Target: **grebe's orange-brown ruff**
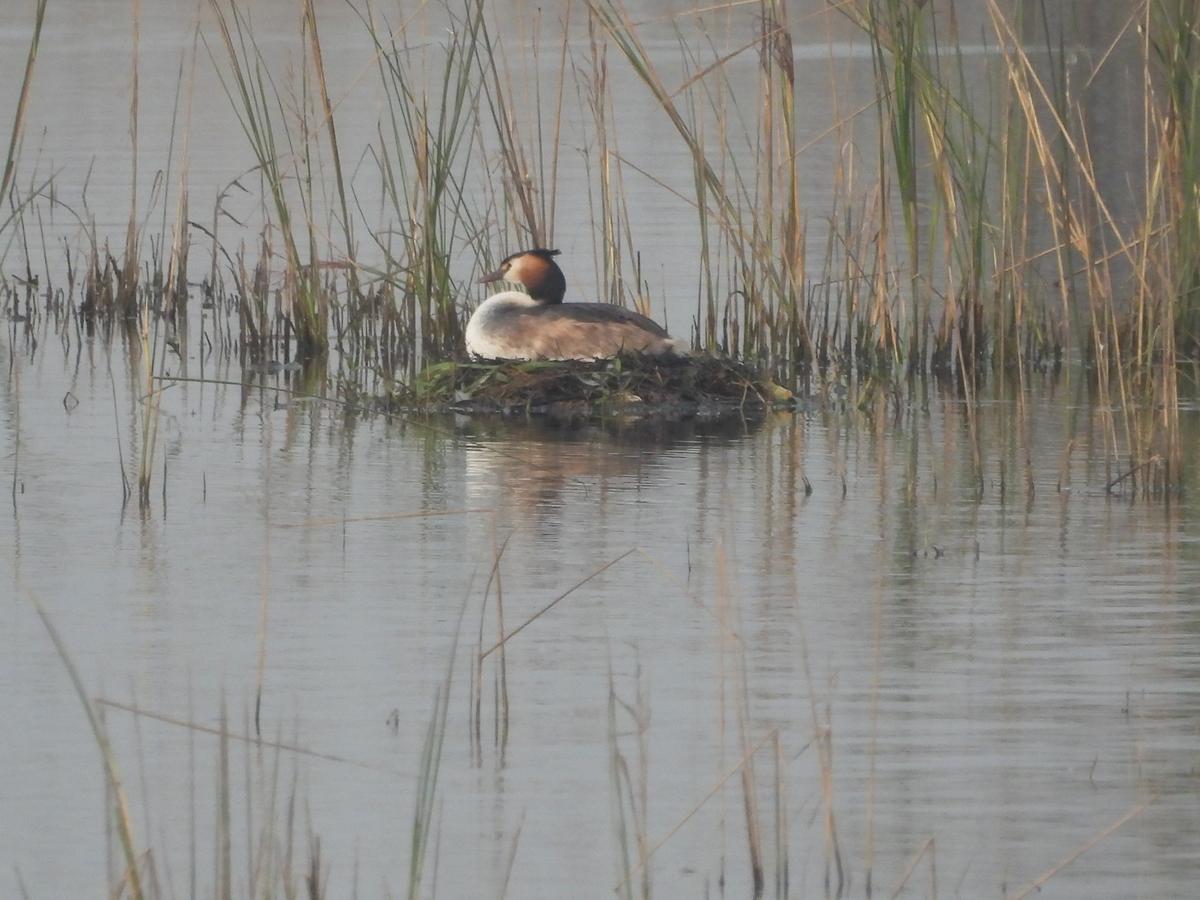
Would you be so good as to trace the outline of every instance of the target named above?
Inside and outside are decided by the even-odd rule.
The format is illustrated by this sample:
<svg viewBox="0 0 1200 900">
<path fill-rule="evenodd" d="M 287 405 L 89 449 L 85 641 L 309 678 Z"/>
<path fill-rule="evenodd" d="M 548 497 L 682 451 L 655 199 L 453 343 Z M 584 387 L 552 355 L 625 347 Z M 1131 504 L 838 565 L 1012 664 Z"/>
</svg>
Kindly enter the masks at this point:
<svg viewBox="0 0 1200 900">
<path fill-rule="evenodd" d="M 488 297 L 475 311 L 468 323 L 465 338 L 467 352 L 475 358 L 517 360 L 586 360 L 612 357 L 624 351 L 656 355 L 686 355 L 687 347 L 671 337 L 666 330 L 647 317 L 612 304 L 592 303 L 562 303 L 566 287 L 565 277 L 553 259 L 560 251 L 536 248 L 508 256 L 496 271 L 479 280 L 483 284 L 502 280 L 524 287 L 526 292 L 504 291 Z"/>
</svg>

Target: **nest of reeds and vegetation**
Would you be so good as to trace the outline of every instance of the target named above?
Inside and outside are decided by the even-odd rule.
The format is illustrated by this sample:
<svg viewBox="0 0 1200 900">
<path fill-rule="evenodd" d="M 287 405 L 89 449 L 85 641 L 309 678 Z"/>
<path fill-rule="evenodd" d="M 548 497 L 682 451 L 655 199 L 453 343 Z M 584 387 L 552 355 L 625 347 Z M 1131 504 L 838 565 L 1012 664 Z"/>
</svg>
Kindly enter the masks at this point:
<svg viewBox="0 0 1200 900">
<path fill-rule="evenodd" d="M 796 395 L 743 363 L 711 355 L 668 357 L 624 354 L 614 358 L 585 361 L 503 361 L 439 362 L 426 367 L 411 383 L 395 391 L 389 401 L 398 410 L 600 419 L 611 417 L 716 418 L 731 415 L 753 416 L 774 409 L 790 409 L 798 405 Z"/>
</svg>

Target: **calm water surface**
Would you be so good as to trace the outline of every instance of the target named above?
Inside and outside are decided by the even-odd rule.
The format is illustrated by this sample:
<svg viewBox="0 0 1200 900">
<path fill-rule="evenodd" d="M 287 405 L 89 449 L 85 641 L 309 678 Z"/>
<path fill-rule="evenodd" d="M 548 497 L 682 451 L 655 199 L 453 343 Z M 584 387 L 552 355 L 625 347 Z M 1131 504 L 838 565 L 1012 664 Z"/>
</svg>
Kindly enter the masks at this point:
<svg viewBox="0 0 1200 900">
<path fill-rule="evenodd" d="M 1200 510 L 1190 494 L 1166 504 L 1105 493 L 1120 469 L 1081 376 L 1034 382 L 1024 395 L 994 385 L 974 412 L 946 393 L 776 417 L 761 423 L 572 429 L 513 423 L 357 418 L 328 403 L 288 398 L 289 374 L 241 385 L 177 383 L 164 393 L 150 510 L 122 505 L 120 465 L 132 472 L 140 444 L 138 364 L 122 345 L 7 321 L 0 343 L 0 460 L 11 492 L 0 525 L 0 795 L 0 896 L 99 897 L 109 882 L 103 768 L 83 711 L 33 605 L 44 604 L 92 695 L 171 720 L 105 707 L 140 846 L 150 848 L 165 896 L 212 894 L 219 742 L 182 722 L 217 728 L 225 704 L 232 733 L 251 735 L 261 661 L 261 734 L 309 752 L 232 745 L 234 895 L 249 891 L 252 845 L 281 841 L 287 798 L 296 797 L 298 857 L 317 833 L 331 898 L 404 893 L 422 745 L 448 667 L 453 671 L 424 892 L 442 896 L 611 897 L 622 876 L 618 822 L 649 851 L 649 885 L 661 897 L 749 896 L 746 790 L 750 790 L 770 897 L 785 854 L 791 897 L 818 896 L 843 891 L 889 897 L 917 857 L 904 896 L 1004 897 L 1089 848 L 1045 883 L 1046 897 L 1185 897 L 1200 878 Z M 128 208 L 127 75 L 125 4 L 97 2 L 50 20 L 29 132 L 43 142 L 42 159 L 80 189 L 92 159 L 119 160 L 92 173 L 88 195 L 101 227 L 117 237 Z M 191 4 L 146 5 L 143 193 L 165 157 L 174 78 L 190 36 Z M 641 243 L 660 259 L 654 295 L 686 283 L 671 321 L 686 322 L 696 292 L 686 272 L 697 239 L 656 187 L 629 187 Z M 251 163 L 211 75 L 201 75 L 192 153 L 193 190 L 212 194 Z M 495 742 L 496 653 L 483 665 L 479 750 L 470 741 L 471 657 L 497 640 L 495 589 L 484 591 L 496 557 L 507 632 L 604 567 L 507 642 L 508 741 Z M 632 92 L 624 151 L 672 173 L 686 157 Z M 565 161 L 559 222 L 585 285 L 592 236 L 577 162 Z M 869 88 L 869 59 L 850 51 L 839 61 L 799 53 L 798 77 L 840 77 L 846 107 Z M 378 109 L 355 92 L 339 110 L 339 131 L 369 141 Z M 361 32 L 348 26 L 322 33 L 348 91 Z M 28 16 L 0 10 L 4 73 L 22 60 Z M 817 144 L 805 201 L 821 210 L 833 147 Z M 828 92 L 814 88 L 801 128 L 819 134 L 834 114 Z M 1194 405 L 1181 421 L 1193 467 L 1200 421 Z M 237 366 L 208 357 L 205 376 L 240 382 Z M 294 28 L 289 4 L 261 4 L 262 14 Z M 199 374 L 198 348 L 168 368 Z M 1129 169 L 1117 134 L 1113 177 Z M 752 749 L 752 780 L 736 773 Z"/>
<path fill-rule="evenodd" d="M 1054 896 L 1185 896 L 1196 878 L 1200 555 L 1194 505 L 1133 502 L 1104 494 L 1105 470 L 1087 443 L 1092 413 L 1059 384 L 1035 388 L 1025 406 L 1035 440 L 1032 497 L 1022 487 L 1012 402 L 983 407 L 983 483 L 973 475 L 967 419 L 953 397 L 877 414 L 834 410 L 746 425 L 584 431 L 442 421 L 434 429 L 377 418 L 364 421 L 263 388 L 180 384 L 165 394 L 160 443 L 167 464 L 147 516 L 121 506 L 118 449 L 134 442 L 122 351 L 114 349 L 115 415 L 104 347 L 80 363 L 51 345 L 31 359 L 23 346 L 4 346 L 6 458 L 18 492 L 4 519 L 3 558 L 11 600 L 0 608 L 3 668 L 0 848 L 37 895 L 93 896 L 104 881 L 104 794 L 99 758 L 78 702 L 31 603 L 45 604 L 95 695 L 213 727 L 227 701 L 236 733 L 247 733 L 257 674 L 261 610 L 266 607 L 263 731 L 342 761 L 282 754 L 331 871 L 331 896 L 403 883 L 421 742 L 458 630 L 460 634 L 436 811 L 440 896 L 498 895 L 514 847 L 510 896 L 607 895 L 617 879 L 608 695 L 643 704 L 642 768 L 636 721 L 623 709 L 616 718 L 617 745 L 646 784 L 645 837 L 661 841 L 743 757 L 743 743 L 768 742 L 756 757 L 758 811 L 773 870 L 776 798 L 782 796 L 794 896 L 823 892 L 827 858 L 822 811 L 830 804 L 851 892 L 861 895 L 872 855 L 876 884 L 891 885 L 931 837 L 940 894 L 1001 896 L 1048 869 L 1132 810 L 1140 813 L 1052 881 Z M 163 877 L 185 892 L 195 825 L 202 883 L 211 881 L 217 740 L 110 708 L 108 715 L 143 841 L 154 847 Z M 701 896 L 725 879 L 730 896 L 749 891 L 741 781 L 734 777 L 652 856 L 653 886 L 664 896 Z M 508 643 L 509 742 L 503 754 L 492 743 L 493 669 L 486 668 L 482 759 L 471 754 L 469 657 L 477 648 L 485 577 L 500 544 L 504 613 L 509 630 L 603 565 L 634 549 Z M 235 751 L 238 834 L 262 827 L 276 754 Z M 815 734 L 831 734 L 832 793 L 824 796 Z M 1070 455 L 1070 490 L 1058 492 L 1062 451 L 1070 434 L 1085 445 Z M 247 825 L 242 798 L 247 785 L 257 804 Z M 932 892 L 924 863 L 911 890 Z M 778 733 L 783 788 L 776 779 L 773 733 Z M 497 633 L 489 604 L 484 645 Z"/>
</svg>

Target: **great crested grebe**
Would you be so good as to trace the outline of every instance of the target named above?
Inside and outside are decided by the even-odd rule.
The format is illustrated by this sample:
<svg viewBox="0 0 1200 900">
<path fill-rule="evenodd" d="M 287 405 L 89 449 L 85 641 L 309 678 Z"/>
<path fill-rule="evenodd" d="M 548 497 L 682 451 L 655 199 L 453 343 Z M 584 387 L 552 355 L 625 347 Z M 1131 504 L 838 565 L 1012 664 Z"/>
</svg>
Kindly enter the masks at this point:
<svg viewBox="0 0 1200 900">
<path fill-rule="evenodd" d="M 501 280 L 524 287 L 527 292 L 503 291 L 488 297 L 475 311 L 467 325 L 465 340 L 467 352 L 475 358 L 518 360 L 586 360 L 613 357 L 624 350 L 651 355 L 686 355 L 687 347 L 671 337 L 666 330 L 647 317 L 608 303 L 562 303 L 567 281 L 553 258 L 560 251 L 538 248 L 511 254 L 496 271 L 480 279 L 480 284 Z"/>
</svg>

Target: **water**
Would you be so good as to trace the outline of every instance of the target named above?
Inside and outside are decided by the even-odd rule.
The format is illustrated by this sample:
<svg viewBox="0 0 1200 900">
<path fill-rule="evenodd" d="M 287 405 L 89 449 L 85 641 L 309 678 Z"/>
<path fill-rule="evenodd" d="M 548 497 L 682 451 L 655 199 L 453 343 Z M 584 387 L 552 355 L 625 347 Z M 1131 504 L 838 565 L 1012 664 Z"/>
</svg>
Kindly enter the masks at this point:
<svg viewBox="0 0 1200 900">
<path fill-rule="evenodd" d="M 103 794 L 99 758 L 78 703 L 31 604 L 43 602 L 96 695 L 213 727 L 224 697 L 241 734 L 256 684 L 260 606 L 266 601 L 263 731 L 370 767 L 286 755 L 341 897 L 357 865 L 364 889 L 403 884 L 419 749 L 464 602 L 467 606 L 439 783 L 440 894 L 453 897 L 497 890 L 519 828 L 511 895 L 563 895 L 616 883 L 607 709 L 609 666 L 621 698 L 647 697 L 648 839 L 663 838 L 741 757 L 739 720 L 756 743 L 777 728 L 785 765 L 795 895 L 820 892 L 824 860 L 813 717 L 832 728 L 833 803 L 844 862 L 862 890 L 867 822 L 873 822 L 876 884 L 889 885 L 927 838 L 935 839 L 939 888 L 977 897 L 1018 886 L 1053 865 L 1132 808 L 1145 811 L 1053 880 L 1061 896 L 1180 896 L 1197 873 L 1185 836 L 1196 833 L 1197 530 L 1194 506 L 1131 502 L 1106 495 L 1090 451 L 1073 455 L 1070 493 L 1056 491 L 1071 405 L 1038 389 L 1030 399 L 1035 494 L 997 482 L 1003 464 L 1016 471 L 1015 449 L 988 452 L 980 497 L 961 406 L 944 397 L 894 418 L 836 411 L 708 432 L 586 433 L 440 422 L 436 431 L 379 419 L 355 421 L 320 403 L 289 404 L 271 391 L 181 384 L 164 397 L 162 443 L 168 471 L 146 518 L 121 506 L 117 443 L 130 444 L 128 394 L 115 415 L 102 364 L 78 371 L 52 347 L 36 360 L 13 359 L 4 417 L 11 447 L 21 415 L 17 494 L 3 541 L 13 600 L 3 606 L 5 808 L 0 845 L 31 887 L 81 896 L 103 881 Z M 141 833 L 182 885 L 193 820 L 207 848 L 213 815 L 216 740 L 165 724 L 108 711 Z M 482 586 L 499 542 L 506 622 L 511 629 L 603 564 L 635 550 L 515 636 L 507 648 L 510 736 L 503 758 L 492 746 L 489 711 L 481 765 L 472 765 L 467 729 L 469 686 L 464 658 L 477 639 Z M 739 781 L 734 779 L 653 856 L 654 885 L 665 896 L 700 892 L 719 877 L 718 855 L 728 853 L 730 891 L 743 896 L 747 882 Z M 771 743 L 758 759 L 760 814 L 773 835 Z M 1012 408 L 986 406 L 979 425 L 1003 449 Z M 631 721 L 617 720 L 623 753 L 636 757 Z M 189 753 L 194 753 L 198 813 L 189 811 Z M 722 613 L 741 639 L 721 641 Z M 69 388 L 80 403 L 69 413 L 58 400 Z"/>
<path fill-rule="evenodd" d="M 422 746 L 449 665 L 453 672 L 423 893 L 444 896 L 611 896 L 621 877 L 617 820 L 643 839 L 657 896 L 750 895 L 742 759 L 754 749 L 752 789 L 770 897 L 785 845 L 791 897 L 834 892 L 839 858 L 848 895 L 890 896 L 919 852 L 905 895 L 1004 896 L 1089 848 L 1046 881 L 1047 896 L 1189 896 L 1200 873 L 1196 773 L 1200 711 L 1200 512 L 1191 493 L 1162 503 L 1104 490 L 1125 466 L 1111 455 L 1104 416 L 1079 373 L 1031 382 L 1025 394 L 993 384 L 973 410 L 941 390 L 753 422 L 576 428 L 440 419 L 427 423 L 348 415 L 334 403 L 288 399 L 291 373 L 242 379 L 234 363 L 208 358 L 205 375 L 235 384 L 176 383 L 164 393 L 149 511 L 122 503 L 120 464 L 132 472 L 140 443 L 140 367 L 119 339 L 58 338 L 45 319 L 32 334 L 11 320 L 0 343 L 3 481 L 14 493 L 0 521 L 0 579 L 11 599 L 0 604 L 0 847 L 4 895 L 97 896 L 107 883 L 104 771 L 83 711 L 33 605 L 45 606 L 91 693 L 104 706 L 140 849 L 151 848 L 163 894 L 208 896 L 215 881 L 219 742 L 206 728 L 252 734 L 261 658 L 261 735 L 307 752 L 231 744 L 234 896 L 248 894 L 252 846 L 283 846 L 287 798 L 296 798 L 296 872 L 317 833 L 331 897 L 405 892 Z M 122 135 L 96 104 L 123 105 L 121 4 L 99 3 L 51 20 L 43 72 L 33 108 L 47 129 L 45 156 L 81 185 L 95 141 L 67 142 L 53 116 L 86 110 L 119 158 Z M 484 586 L 497 555 L 506 632 L 560 600 L 507 642 L 508 742 L 495 746 L 495 653 L 484 666 L 479 755 L 472 748 L 470 656 L 496 642 L 495 587 L 483 611 Z M 212 189 L 248 165 L 221 100 L 200 105 L 192 179 Z M 142 22 L 147 84 L 172 87 L 191 12 L 160 8 Z M 656 189 L 631 190 L 668 285 L 695 248 Z M 106 165 L 89 188 L 99 221 L 119 239 L 129 178 Z M 166 157 L 161 126 L 170 109 L 147 97 L 143 176 Z M 558 213 L 584 272 L 590 236 L 581 198 Z M 0 12 L 6 68 L 22 55 L 24 14 Z M 1188 457 L 1195 460 L 1200 421 L 1194 404 L 1181 414 Z M 666 139 L 629 129 L 627 153 Z M 824 190 L 817 165 L 807 194 Z"/>
</svg>

